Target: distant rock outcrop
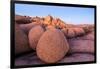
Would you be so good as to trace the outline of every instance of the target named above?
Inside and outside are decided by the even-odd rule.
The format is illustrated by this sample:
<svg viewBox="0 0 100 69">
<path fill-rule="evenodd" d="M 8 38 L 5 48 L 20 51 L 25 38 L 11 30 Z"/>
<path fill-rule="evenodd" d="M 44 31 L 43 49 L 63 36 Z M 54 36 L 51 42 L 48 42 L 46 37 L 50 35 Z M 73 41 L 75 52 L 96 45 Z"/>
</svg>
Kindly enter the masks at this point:
<svg viewBox="0 0 100 69">
<path fill-rule="evenodd" d="M 31 17 L 27 16 L 15 15 L 15 21 L 19 24 L 24 24 L 32 22 L 31 21 Z"/>
<path fill-rule="evenodd" d="M 84 24 L 80 25 L 82 24 L 78 25 L 70 24 L 66 23 L 59 18 L 54 18 L 50 15 L 49 15 L 45 17 L 41 17 L 35 16 L 37 17 L 22 16 L 16 15 L 15 17 L 15 21 L 19 24 L 21 25 L 22 29 L 24 29 L 24 30 L 27 34 L 31 28 L 35 25 L 41 25 L 45 27 L 46 28 L 48 26 L 52 26 L 58 29 L 60 29 L 64 32 L 65 36 L 69 38 L 74 37 L 85 34 L 86 33 L 90 32 L 94 30 L 94 25 Z M 25 30 L 26 27 L 26 32 Z M 72 32 L 74 33 L 71 33 Z"/>
</svg>

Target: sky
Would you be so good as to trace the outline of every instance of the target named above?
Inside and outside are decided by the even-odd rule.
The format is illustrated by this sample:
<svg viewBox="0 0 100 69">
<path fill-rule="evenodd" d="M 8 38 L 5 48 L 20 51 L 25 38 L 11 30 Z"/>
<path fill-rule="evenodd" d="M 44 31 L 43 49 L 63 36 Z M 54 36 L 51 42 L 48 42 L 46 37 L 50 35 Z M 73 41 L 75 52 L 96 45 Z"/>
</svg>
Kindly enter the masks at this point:
<svg viewBox="0 0 100 69">
<path fill-rule="evenodd" d="M 54 6 L 40 5 L 25 4 L 15 4 L 15 14 L 22 15 L 30 16 L 34 17 L 35 16 L 44 17 L 48 15 L 50 15 L 56 18 L 60 18 L 62 20 L 67 23 L 78 24 L 94 24 L 94 8 L 90 8 L 76 7 L 64 7 L 60 6 L 62 7 L 58 6 Z"/>
</svg>

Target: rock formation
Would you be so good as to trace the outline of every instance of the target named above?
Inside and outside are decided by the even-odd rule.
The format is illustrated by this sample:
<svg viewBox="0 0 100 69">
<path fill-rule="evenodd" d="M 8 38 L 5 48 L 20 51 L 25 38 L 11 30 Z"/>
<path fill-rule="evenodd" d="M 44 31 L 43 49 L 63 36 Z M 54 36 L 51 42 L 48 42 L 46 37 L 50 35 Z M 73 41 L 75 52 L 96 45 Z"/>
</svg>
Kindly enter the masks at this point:
<svg viewBox="0 0 100 69">
<path fill-rule="evenodd" d="M 95 54 L 94 56 L 95 50 L 94 41 L 95 37 L 94 39 L 95 28 L 93 24 L 82 24 L 76 25 L 67 23 L 63 21 L 59 18 L 55 18 L 50 15 L 49 15 L 45 17 L 37 17 L 39 16 L 34 17 L 24 16 L 16 15 L 15 18 L 15 26 L 16 24 L 17 23 L 22 31 L 23 33 L 24 31 L 23 37 L 22 35 L 18 38 L 23 38 L 25 34 L 25 38 L 28 37 L 27 40 L 27 42 L 30 44 L 25 46 L 30 46 L 32 48 L 33 46 L 33 50 L 37 50 L 34 52 L 35 54 L 34 56 L 28 57 L 26 61 L 27 61 L 31 60 L 28 58 L 34 58 L 30 61 L 34 61 L 31 63 L 36 64 L 43 64 L 45 63 L 41 61 L 40 55 L 45 54 L 43 53 L 48 53 L 46 52 L 45 52 L 45 48 L 46 50 L 49 49 L 45 47 L 50 47 L 54 45 L 51 45 L 54 44 L 55 49 L 58 45 L 57 44 L 58 41 L 62 41 L 62 40 L 66 39 L 69 46 L 69 48 L 68 52 L 64 53 L 64 54 L 61 58 L 54 61 L 54 59 L 50 59 L 50 57 L 49 57 L 50 61 L 45 60 L 48 59 L 49 58 L 43 59 L 42 60 L 43 60 L 48 63 L 68 63 L 75 62 L 90 61 L 94 61 L 95 57 L 94 58 Z M 55 29 L 60 30 L 60 32 L 62 32 L 64 36 L 64 38 L 59 37 L 61 36 L 58 37 L 58 35 L 61 35 L 57 32 L 58 33 L 53 33 L 53 35 L 52 35 L 48 38 L 45 36 L 44 36 L 46 31 L 53 31 Z M 25 62 L 20 59 L 16 59 L 16 65 L 21 65 L 19 64 Z M 18 48 L 15 47 L 15 48 L 16 51 L 21 50 L 22 46 L 21 44 L 20 47 L 20 48 L 16 49 Z M 42 47 L 43 49 L 41 50 L 42 54 L 39 54 L 41 53 L 39 51 L 40 49 L 38 49 L 37 46 L 40 48 Z M 36 26 L 40 26 L 44 29 L 43 30 L 40 28 L 36 29 Z M 62 51 L 58 51 L 54 54 L 56 55 L 60 53 Z M 43 42 L 46 42 L 48 41 L 51 42 L 46 44 Z M 18 46 L 18 43 L 15 43 L 15 45 L 16 46 Z M 53 40 L 53 38 L 57 39 L 59 40 Z M 29 48 L 24 48 L 26 49 L 29 50 Z M 20 36 L 20 33 L 17 33 L 17 35 L 19 34 Z M 36 54 L 37 52 L 38 54 L 37 56 Z M 18 42 L 21 43 L 21 42 L 22 41 Z M 24 49 L 22 49 L 23 52 Z M 26 56 L 22 57 L 25 58 L 25 57 Z M 40 58 L 39 60 L 38 56 L 39 58 L 40 56 Z M 42 30 L 42 35 L 41 33 Z M 16 40 L 17 41 L 20 39 Z M 26 64 L 28 65 L 27 62 Z M 34 29 L 35 27 L 35 31 Z M 25 41 L 24 39 L 23 41 Z M 51 55 L 47 55 L 49 56 Z M 57 56 L 56 58 L 58 58 Z M 16 32 L 16 29 L 15 30 Z M 58 43 L 60 45 L 59 43 L 61 42 Z M 43 43 L 45 44 L 42 44 Z M 65 58 L 62 58 L 63 57 Z M 59 60 L 61 61 L 58 61 Z"/>
</svg>

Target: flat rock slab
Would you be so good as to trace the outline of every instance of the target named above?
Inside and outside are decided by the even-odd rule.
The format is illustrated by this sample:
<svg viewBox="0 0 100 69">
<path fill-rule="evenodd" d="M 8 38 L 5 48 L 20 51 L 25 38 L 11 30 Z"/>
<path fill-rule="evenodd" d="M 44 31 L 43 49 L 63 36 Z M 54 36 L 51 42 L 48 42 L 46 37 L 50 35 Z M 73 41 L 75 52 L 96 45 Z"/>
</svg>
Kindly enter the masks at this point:
<svg viewBox="0 0 100 69">
<path fill-rule="evenodd" d="M 29 54 L 19 57 L 18 56 L 15 60 L 15 64 L 16 66 L 25 65 L 33 65 L 44 64 L 44 62 L 43 62 L 39 59 L 35 53 L 29 53 Z"/>
<path fill-rule="evenodd" d="M 66 63 L 79 62 L 87 62 L 94 61 L 94 55 L 93 54 L 83 53 L 75 53 L 73 54 L 72 54 L 68 56 L 66 56 L 59 62 L 57 63 Z"/>
<path fill-rule="evenodd" d="M 59 63 L 66 63 L 79 62 L 85 62 L 94 61 L 94 55 L 93 54 L 83 53 L 73 53 L 75 54 L 67 55 L 63 58 L 63 59 L 58 62 Z M 36 54 L 30 53 L 30 54 L 22 56 L 23 57 L 16 58 L 15 63 L 16 66 L 27 65 L 37 65 L 46 64 L 38 58 Z"/>
<path fill-rule="evenodd" d="M 79 52 L 88 53 L 92 53 L 93 55 L 94 51 L 94 48 L 95 50 L 94 45 L 94 41 L 92 40 L 76 40 L 70 39 L 72 40 L 68 40 L 70 41 L 68 42 L 70 47 L 70 51 L 68 52 L 72 53 Z"/>
</svg>

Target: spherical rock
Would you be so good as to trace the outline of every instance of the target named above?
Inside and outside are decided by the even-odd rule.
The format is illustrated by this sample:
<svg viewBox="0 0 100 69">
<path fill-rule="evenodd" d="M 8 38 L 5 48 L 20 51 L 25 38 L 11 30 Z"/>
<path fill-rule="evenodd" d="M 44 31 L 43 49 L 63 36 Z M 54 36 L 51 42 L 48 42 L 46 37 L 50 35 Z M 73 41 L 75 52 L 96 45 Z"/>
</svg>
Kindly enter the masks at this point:
<svg viewBox="0 0 100 69">
<path fill-rule="evenodd" d="M 62 29 L 61 29 L 64 34 L 67 38 L 70 38 L 75 37 L 75 33 L 73 29 L 74 28 L 64 28 Z"/>
<path fill-rule="evenodd" d="M 73 28 L 74 32 L 75 32 L 75 36 L 77 36 L 85 34 L 85 31 L 81 28 Z"/>
<path fill-rule="evenodd" d="M 51 29 L 53 30 L 47 30 L 41 37 L 37 45 L 36 51 L 39 58 L 43 61 L 47 63 L 55 63 L 63 58 L 68 51 L 69 50 L 69 46 L 67 41 L 64 35 L 60 30 L 56 29 Z"/>
<path fill-rule="evenodd" d="M 32 50 L 29 46 L 28 39 L 28 38 L 25 34 L 20 28 L 18 24 L 15 23 L 15 55 L 19 54 Z"/>
<path fill-rule="evenodd" d="M 39 25 L 34 27 L 29 31 L 29 36 L 28 34 L 29 39 L 29 43 L 31 48 L 35 50 L 37 45 L 38 41 L 43 33 L 44 33 L 44 28 L 43 30 L 42 26 Z"/>
</svg>

